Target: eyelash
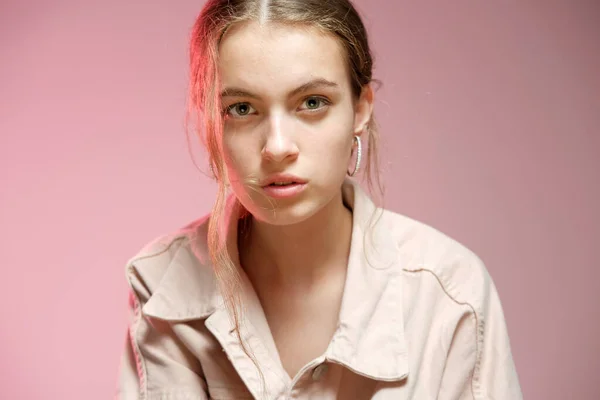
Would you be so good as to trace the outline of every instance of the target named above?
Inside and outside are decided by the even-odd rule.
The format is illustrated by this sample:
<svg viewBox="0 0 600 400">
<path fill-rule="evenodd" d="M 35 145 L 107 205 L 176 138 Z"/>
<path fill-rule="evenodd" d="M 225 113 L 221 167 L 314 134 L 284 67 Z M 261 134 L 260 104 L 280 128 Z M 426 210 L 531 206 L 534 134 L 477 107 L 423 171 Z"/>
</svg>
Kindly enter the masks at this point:
<svg viewBox="0 0 600 400">
<path fill-rule="evenodd" d="M 305 98 L 302 102 L 304 104 L 308 100 L 315 99 L 321 102 L 322 106 L 318 108 L 314 109 L 305 109 L 302 111 L 307 111 L 311 113 L 319 112 L 327 106 L 331 105 L 331 101 L 324 97 L 318 96 L 310 96 Z M 228 106 L 224 108 L 222 112 L 223 116 L 227 116 L 231 114 L 228 113 L 237 106 L 242 105 L 247 105 L 251 107 L 250 103 L 246 102 L 239 102 Z M 231 116 L 234 118 L 238 118 L 238 119 L 247 117 L 249 115 L 243 115 L 241 116 Z"/>
</svg>

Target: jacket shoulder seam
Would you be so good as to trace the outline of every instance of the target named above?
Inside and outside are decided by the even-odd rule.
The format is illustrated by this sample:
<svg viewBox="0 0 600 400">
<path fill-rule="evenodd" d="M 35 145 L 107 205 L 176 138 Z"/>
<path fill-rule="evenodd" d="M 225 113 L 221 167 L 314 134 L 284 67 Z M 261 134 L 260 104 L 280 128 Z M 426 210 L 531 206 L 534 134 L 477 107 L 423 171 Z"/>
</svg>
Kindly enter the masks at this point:
<svg viewBox="0 0 600 400">
<path fill-rule="evenodd" d="M 127 263 L 129 264 L 133 264 L 136 262 L 146 259 L 155 257 L 160 255 L 166 252 L 172 248 L 175 244 L 190 238 L 185 234 L 181 234 L 170 239 L 167 244 L 162 244 L 162 246 L 146 254 L 146 249 L 142 250 Z M 157 239 L 156 241 L 148 246 L 150 248 L 160 242 L 161 239 Z"/>
</svg>

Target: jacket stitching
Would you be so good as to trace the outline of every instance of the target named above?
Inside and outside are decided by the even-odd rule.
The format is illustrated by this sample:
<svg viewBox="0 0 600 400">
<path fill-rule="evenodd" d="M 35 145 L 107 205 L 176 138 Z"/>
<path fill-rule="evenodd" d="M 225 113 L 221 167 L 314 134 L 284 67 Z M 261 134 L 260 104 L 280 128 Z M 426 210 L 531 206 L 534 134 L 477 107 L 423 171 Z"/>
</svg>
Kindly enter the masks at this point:
<svg viewBox="0 0 600 400">
<path fill-rule="evenodd" d="M 429 269 L 423 268 L 412 270 L 404 268 L 403 270 L 410 273 L 427 272 L 434 276 L 445 294 L 456 304 L 469 307 L 472 311 L 475 318 L 476 324 L 476 356 L 474 368 L 471 376 L 470 389 L 474 400 L 480 396 L 476 396 L 475 381 L 479 379 L 475 376 L 480 373 L 481 355 L 481 348 L 480 344 L 483 340 L 480 330 L 483 331 L 483 321 L 479 317 L 474 306 L 471 303 L 458 301 L 453 295 L 451 295 L 437 274 L 433 271 Z M 481 390 L 477 390 L 478 394 Z"/>
<path fill-rule="evenodd" d="M 140 399 L 144 400 L 148 398 L 147 383 L 147 370 L 144 359 L 140 350 L 137 337 L 138 330 L 141 318 L 141 304 L 138 296 L 133 286 L 129 272 L 127 276 L 129 284 L 134 301 L 134 319 L 130 327 L 130 339 L 136 363 L 140 387 Z M 128 272 L 131 270 L 135 262 L 145 259 L 154 257 L 164 253 L 170 249 L 174 244 L 186 238 L 186 236 L 180 236 L 171 240 L 167 246 L 161 250 L 153 253 L 133 258 L 128 264 Z"/>
<path fill-rule="evenodd" d="M 130 328 L 130 338 L 134 355 L 135 357 L 140 387 L 140 399 L 144 399 L 147 398 L 147 369 L 138 344 L 137 333 L 141 316 L 140 302 L 135 292 L 132 288 L 132 293 L 135 305 L 134 308 L 134 320 L 132 325 Z"/>
<path fill-rule="evenodd" d="M 142 260 L 160 255 L 168 251 L 174 244 L 186 238 L 185 236 L 179 236 L 170 241 L 166 247 L 159 251 L 144 255 L 135 257 L 128 262 L 128 272 L 127 276 L 132 296 L 134 300 L 134 319 L 129 329 L 130 335 L 130 339 L 135 359 L 140 388 L 139 399 L 141 400 L 148 399 L 147 380 L 147 368 L 139 347 L 137 335 L 140 322 L 142 316 L 141 307 L 141 303 L 132 283 L 130 275 L 131 270 L 136 262 Z"/>
</svg>

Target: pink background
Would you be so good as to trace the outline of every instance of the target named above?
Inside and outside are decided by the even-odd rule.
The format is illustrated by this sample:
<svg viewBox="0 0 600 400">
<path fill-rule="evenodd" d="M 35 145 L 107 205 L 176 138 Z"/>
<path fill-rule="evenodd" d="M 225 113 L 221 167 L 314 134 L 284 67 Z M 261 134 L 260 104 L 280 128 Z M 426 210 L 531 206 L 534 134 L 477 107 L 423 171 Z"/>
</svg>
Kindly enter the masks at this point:
<svg viewBox="0 0 600 400">
<path fill-rule="evenodd" d="M 600 236 L 600 72 L 600 5 L 595 1 L 532 2 L 516 5 L 512 2 L 440 1 L 434 6 L 410 1 L 364 0 L 357 5 L 363 10 L 376 55 L 376 77 L 383 81 L 376 108 L 385 140 L 386 207 L 426 222 L 460 240 L 482 257 L 494 278 L 502 299 L 522 388 L 527 399 L 600 399 L 600 312 L 600 267 L 597 254 Z M 124 264 L 144 243 L 207 212 L 213 201 L 214 185 L 192 166 L 182 128 L 186 80 L 187 34 L 203 1 L 145 2 L 71 0 L 27 2 L 3 1 L 0 6 L 0 269 L 0 399 L 111 399 L 127 322 Z M 196 160 L 204 167 L 203 157 L 195 145 Z"/>
</svg>

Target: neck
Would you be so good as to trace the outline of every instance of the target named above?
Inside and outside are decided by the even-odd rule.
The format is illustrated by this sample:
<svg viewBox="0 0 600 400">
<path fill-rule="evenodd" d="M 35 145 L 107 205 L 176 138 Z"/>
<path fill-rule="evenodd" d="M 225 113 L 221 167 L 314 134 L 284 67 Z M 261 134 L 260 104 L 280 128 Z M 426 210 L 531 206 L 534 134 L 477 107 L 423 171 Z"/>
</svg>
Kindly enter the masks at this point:
<svg viewBox="0 0 600 400">
<path fill-rule="evenodd" d="M 344 206 L 341 191 L 328 204 L 308 219 L 297 224 L 281 226 L 272 225 L 255 220 L 252 221 L 249 234 L 241 251 L 241 257 L 244 263 L 244 270 L 254 279 L 285 287 L 304 287 L 313 285 L 346 267 L 350 248 L 352 225 L 352 213 Z"/>
</svg>

